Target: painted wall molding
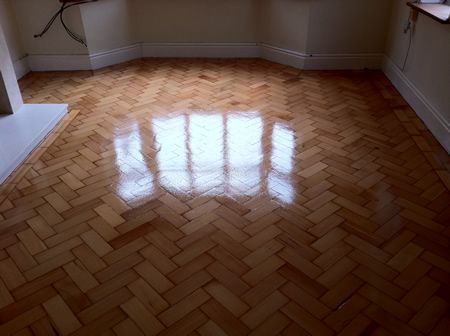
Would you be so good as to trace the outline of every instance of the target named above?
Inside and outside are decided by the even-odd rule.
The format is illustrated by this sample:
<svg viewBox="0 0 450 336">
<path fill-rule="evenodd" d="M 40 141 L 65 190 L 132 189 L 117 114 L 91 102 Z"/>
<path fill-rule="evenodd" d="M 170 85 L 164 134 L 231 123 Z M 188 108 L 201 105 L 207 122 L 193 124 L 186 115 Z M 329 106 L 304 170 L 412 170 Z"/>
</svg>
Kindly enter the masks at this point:
<svg viewBox="0 0 450 336">
<path fill-rule="evenodd" d="M 332 54 L 328 55 L 318 54 L 305 54 L 265 44 L 253 43 L 138 43 L 132 45 L 95 54 L 71 55 L 29 55 L 15 63 L 16 76 L 20 78 L 29 71 L 61 71 L 84 70 L 93 70 L 143 57 L 180 58 L 189 58 L 193 57 L 204 58 L 261 58 L 302 69 L 330 70 L 335 69 L 362 69 L 366 68 L 379 69 L 381 65 L 382 54 Z"/>
<path fill-rule="evenodd" d="M 305 65 L 305 61 L 308 56 L 305 54 L 273 46 L 266 44 L 260 44 L 261 58 L 272 61 L 276 63 L 287 65 L 300 69 L 304 69 Z"/>
<path fill-rule="evenodd" d="M 142 57 L 181 58 L 260 58 L 260 48 L 258 43 L 142 43 Z"/>
<path fill-rule="evenodd" d="M 344 70 L 373 69 L 380 69 L 382 64 L 383 54 L 310 54 L 297 52 L 265 44 L 260 44 L 261 52 L 261 57 L 275 62 L 307 70 Z"/>
<path fill-rule="evenodd" d="M 90 57 L 88 54 L 82 54 L 78 55 L 28 55 L 27 60 L 29 67 L 31 71 L 64 71 L 87 70 L 91 70 Z"/>
<path fill-rule="evenodd" d="M 383 54 L 311 54 L 305 60 L 305 64 L 304 69 L 309 70 L 350 70 L 373 69 L 380 69 L 382 64 Z"/>
<path fill-rule="evenodd" d="M 100 53 L 92 54 L 89 57 L 91 68 L 93 70 L 99 69 L 104 67 L 125 62 L 142 57 L 142 44 L 138 43 L 132 45 Z"/>
<path fill-rule="evenodd" d="M 426 97 L 405 75 L 390 58 L 384 57 L 382 69 L 385 74 L 396 88 L 435 137 L 445 149 L 450 154 L 450 121 L 446 121 L 442 114 L 440 113 Z"/>
</svg>

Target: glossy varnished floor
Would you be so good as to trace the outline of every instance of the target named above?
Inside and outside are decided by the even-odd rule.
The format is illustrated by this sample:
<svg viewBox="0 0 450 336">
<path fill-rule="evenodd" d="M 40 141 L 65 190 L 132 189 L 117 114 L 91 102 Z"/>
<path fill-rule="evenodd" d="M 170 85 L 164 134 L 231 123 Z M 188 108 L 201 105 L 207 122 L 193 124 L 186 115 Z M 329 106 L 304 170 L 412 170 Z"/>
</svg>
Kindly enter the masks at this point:
<svg viewBox="0 0 450 336">
<path fill-rule="evenodd" d="M 449 245 L 450 197 L 449 158 L 380 72 L 304 72 L 263 61 L 148 60 L 122 65 L 96 72 L 31 74 L 20 82 L 27 102 L 66 102 L 81 112 L 0 204 L 0 334 L 41 335 L 248 335 L 446 335 L 449 327 L 450 278 Z"/>
</svg>

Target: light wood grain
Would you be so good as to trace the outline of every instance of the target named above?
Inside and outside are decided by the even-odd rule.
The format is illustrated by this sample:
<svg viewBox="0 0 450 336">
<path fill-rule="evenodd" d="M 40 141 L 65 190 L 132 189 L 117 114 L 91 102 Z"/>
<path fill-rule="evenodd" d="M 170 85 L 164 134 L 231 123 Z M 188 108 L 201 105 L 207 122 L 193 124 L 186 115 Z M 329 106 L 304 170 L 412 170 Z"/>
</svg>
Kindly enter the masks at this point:
<svg viewBox="0 0 450 336">
<path fill-rule="evenodd" d="M 147 335 L 349 335 L 368 334 L 439 335 L 448 327 L 449 233 L 450 214 L 449 171 L 449 157 L 381 72 L 306 72 L 260 60 L 151 60 L 135 61 L 93 72 L 32 73 L 20 81 L 25 100 L 30 103 L 68 102 L 79 113 L 41 148 L 8 188 L 2 188 L 0 202 L 0 334 Z"/>
</svg>

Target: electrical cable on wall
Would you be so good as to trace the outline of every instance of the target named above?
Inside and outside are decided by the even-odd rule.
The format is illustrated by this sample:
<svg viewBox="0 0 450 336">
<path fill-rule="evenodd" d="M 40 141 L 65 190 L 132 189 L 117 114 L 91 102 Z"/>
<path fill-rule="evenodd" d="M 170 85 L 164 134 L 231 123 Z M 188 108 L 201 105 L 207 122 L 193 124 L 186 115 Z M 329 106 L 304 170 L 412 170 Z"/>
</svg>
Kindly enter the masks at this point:
<svg viewBox="0 0 450 336">
<path fill-rule="evenodd" d="M 408 27 L 405 32 L 405 35 L 409 30 L 409 40 L 407 50 L 403 64 L 401 70 L 404 71 L 406 67 L 409 56 L 412 43 L 412 31 L 411 22 L 409 19 L 408 23 Z"/>
<path fill-rule="evenodd" d="M 409 32 L 409 38 L 408 45 L 406 53 L 403 64 L 401 68 L 402 71 L 404 71 L 406 67 L 410 52 L 412 43 L 414 25 L 412 24 L 416 21 L 412 18 L 414 17 L 414 12 L 415 11 L 411 10 L 406 25 L 404 26 L 403 33 L 406 34 Z M 418 1 L 413 1 L 416 2 Z"/>
<path fill-rule="evenodd" d="M 62 4 L 60 8 L 52 17 L 46 25 L 42 32 L 33 36 L 36 38 L 41 37 L 45 35 L 52 26 L 56 19 L 59 17 L 61 23 L 66 32 L 72 39 L 81 44 L 87 47 L 86 42 L 79 36 L 69 29 L 64 20 L 63 13 L 71 7 L 83 4 L 98 1 L 96 0 L 90 0 L 80 1 L 73 3 L 68 4 L 69 0 L 64 0 L 66 1 L 62 1 Z"/>
</svg>

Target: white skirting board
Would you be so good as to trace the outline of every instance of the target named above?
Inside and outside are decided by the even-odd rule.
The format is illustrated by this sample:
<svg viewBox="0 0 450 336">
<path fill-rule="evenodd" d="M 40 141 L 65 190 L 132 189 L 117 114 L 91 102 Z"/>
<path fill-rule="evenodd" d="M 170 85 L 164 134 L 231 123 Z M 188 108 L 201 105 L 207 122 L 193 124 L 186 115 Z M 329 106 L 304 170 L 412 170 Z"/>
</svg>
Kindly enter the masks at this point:
<svg viewBox="0 0 450 336">
<path fill-rule="evenodd" d="M 177 58 L 260 58 L 260 46 L 256 43 L 142 43 L 142 57 Z"/>
<path fill-rule="evenodd" d="M 58 123 L 67 111 L 68 108 L 66 104 L 25 104 L 16 113 L 5 115 L 0 115 L 0 185 L 13 171 L 48 134 Z"/>
<path fill-rule="evenodd" d="M 89 55 L 29 55 L 19 63 L 15 63 L 16 73 L 19 78 L 28 71 L 23 71 L 24 65 L 28 64 L 27 70 L 37 71 L 60 71 L 83 70 L 93 70 L 143 57 L 184 58 L 261 58 L 302 69 L 332 70 L 343 69 L 379 69 L 381 65 L 382 54 L 331 54 L 327 55 L 317 54 L 305 54 L 265 44 L 255 43 L 138 43 L 133 45 Z"/>
<path fill-rule="evenodd" d="M 90 65 L 92 70 L 99 69 L 108 66 L 125 62 L 142 57 L 142 44 L 135 44 L 130 46 L 119 48 L 109 51 L 93 54 L 89 56 Z"/>
<path fill-rule="evenodd" d="M 400 93 L 416 113 L 422 120 L 434 136 L 441 144 L 445 148 L 448 153 L 450 153 L 450 122 L 445 120 L 445 119 L 442 115 L 422 93 L 388 57 L 385 57 L 383 61 L 383 65 L 382 69 L 385 74 Z"/>
<path fill-rule="evenodd" d="M 381 54 L 311 54 L 305 60 L 304 70 L 350 70 L 373 69 L 380 69 L 383 55 Z"/>
<path fill-rule="evenodd" d="M 308 55 L 288 50 L 265 44 L 260 44 L 261 54 L 261 58 L 285 65 L 293 66 L 293 67 L 301 69 L 305 68 L 305 60 Z"/>
<path fill-rule="evenodd" d="M 261 44 L 261 57 L 268 60 L 306 70 L 349 70 L 372 69 L 380 69 L 383 56 L 382 54 L 309 54 L 301 53 L 265 44 Z"/>
<path fill-rule="evenodd" d="M 31 71 L 64 71 L 87 70 L 91 70 L 90 57 L 88 54 L 83 54 L 79 55 L 30 55 L 27 57 L 29 66 Z"/>
</svg>

